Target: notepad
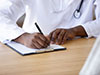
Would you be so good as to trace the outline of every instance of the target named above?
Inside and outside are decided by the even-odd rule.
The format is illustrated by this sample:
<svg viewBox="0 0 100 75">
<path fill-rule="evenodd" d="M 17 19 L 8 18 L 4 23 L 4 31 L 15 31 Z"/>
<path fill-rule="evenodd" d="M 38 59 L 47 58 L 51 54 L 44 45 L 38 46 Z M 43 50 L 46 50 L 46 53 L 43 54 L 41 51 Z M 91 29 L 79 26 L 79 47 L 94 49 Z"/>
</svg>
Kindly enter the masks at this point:
<svg viewBox="0 0 100 75">
<path fill-rule="evenodd" d="M 7 43 L 4 45 L 6 45 L 20 54 L 24 56 L 24 55 L 35 54 L 49 52 L 62 50 L 66 50 L 67 49 L 59 45 L 52 44 L 46 48 L 40 49 L 35 49 L 29 48 L 19 43 L 17 43 L 13 41 Z"/>
</svg>

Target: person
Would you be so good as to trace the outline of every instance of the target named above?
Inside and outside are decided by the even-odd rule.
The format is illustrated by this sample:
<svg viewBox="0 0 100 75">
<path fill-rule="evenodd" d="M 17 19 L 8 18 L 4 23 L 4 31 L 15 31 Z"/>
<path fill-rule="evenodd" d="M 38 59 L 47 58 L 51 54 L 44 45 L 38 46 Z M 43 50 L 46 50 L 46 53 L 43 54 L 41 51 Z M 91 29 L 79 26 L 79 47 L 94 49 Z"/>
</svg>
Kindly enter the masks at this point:
<svg viewBox="0 0 100 75">
<path fill-rule="evenodd" d="M 13 41 L 18 42 L 30 48 L 38 48 L 38 49 L 47 47 L 50 43 L 57 44 L 63 44 L 69 40 L 71 40 L 78 36 L 79 37 L 98 37 L 98 36 L 100 33 L 99 28 L 100 30 L 100 4 L 99 6 L 100 0 L 1 0 L 0 11 L 0 41 L 4 43 L 7 42 Z M 16 22 L 25 12 L 26 14 L 26 15 L 24 23 L 21 29 L 18 25 L 16 23 Z M 40 34 L 35 25 L 34 22 L 37 22 L 39 26 L 44 34 L 45 35 Z M 93 20 L 93 12 L 95 6 L 95 12 L 96 18 L 97 19 Z"/>
<path fill-rule="evenodd" d="M 99 61 L 100 55 L 100 36 L 99 36 L 96 41 L 87 59 L 84 65 L 79 74 L 80 75 L 100 75 L 100 59 Z"/>
</svg>

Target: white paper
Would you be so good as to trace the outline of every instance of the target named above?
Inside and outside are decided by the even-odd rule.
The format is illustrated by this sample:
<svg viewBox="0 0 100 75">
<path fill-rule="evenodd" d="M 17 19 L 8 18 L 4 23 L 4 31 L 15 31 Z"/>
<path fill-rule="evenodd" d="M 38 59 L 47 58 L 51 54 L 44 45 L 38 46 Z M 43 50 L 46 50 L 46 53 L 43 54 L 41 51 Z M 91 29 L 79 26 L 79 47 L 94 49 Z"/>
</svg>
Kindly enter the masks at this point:
<svg viewBox="0 0 100 75">
<path fill-rule="evenodd" d="M 64 47 L 58 45 L 52 44 L 46 48 L 40 49 L 35 49 L 29 48 L 19 43 L 17 43 L 13 41 L 6 43 L 7 45 L 19 53 L 23 55 L 33 53 L 39 53 L 43 52 L 52 51 L 55 49 L 64 49 Z"/>
</svg>

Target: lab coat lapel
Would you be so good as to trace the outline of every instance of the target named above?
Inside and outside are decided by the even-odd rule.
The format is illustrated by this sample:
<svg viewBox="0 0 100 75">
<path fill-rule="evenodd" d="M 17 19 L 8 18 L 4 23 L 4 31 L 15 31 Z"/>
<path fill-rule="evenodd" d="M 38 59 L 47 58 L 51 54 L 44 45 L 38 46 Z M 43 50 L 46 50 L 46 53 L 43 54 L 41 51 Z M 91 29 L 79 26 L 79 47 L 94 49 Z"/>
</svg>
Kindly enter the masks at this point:
<svg viewBox="0 0 100 75">
<path fill-rule="evenodd" d="M 61 12 L 65 10 L 68 10 L 69 13 L 69 9 L 70 10 L 74 11 L 79 5 L 81 1 L 82 0 L 76 0 L 78 1 L 74 0 L 50 0 L 51 4 L 52 12 L 58 12 L 56 13 Z"/>
</svg>

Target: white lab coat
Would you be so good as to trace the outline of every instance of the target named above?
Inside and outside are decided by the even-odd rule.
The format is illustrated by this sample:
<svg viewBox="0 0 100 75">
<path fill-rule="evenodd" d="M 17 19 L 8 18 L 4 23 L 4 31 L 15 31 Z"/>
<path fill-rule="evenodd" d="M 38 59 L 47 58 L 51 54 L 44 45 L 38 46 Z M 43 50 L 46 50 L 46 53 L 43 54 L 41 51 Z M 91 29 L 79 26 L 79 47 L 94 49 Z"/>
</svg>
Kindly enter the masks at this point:
<svg viewBox="0 0 100 75">
<path fill-rule="evenodd" d="M 80 18 L 78 19 L 75 18 L 73 14 L 78 7 L 79 9 L 79 7 L 81 0 L 0 0 L 1 1 L 0 8 L 0 40 L 1 42 L 10 41 L 18 37 L 24 33 L 26 32 L 33 33 L 38 31 L 34 24 L 34 22 L 37 22 L 45 35 L 49 34 L 52 31 L 57 28 L 64 28 L 66 29 L 74 27 L 80 25 L 82 25 L 86 31 L 88 35 L 88 37 L 95 36 L 93 37 L 97 37 L 100 33 L 99 28 L 100 30 L 100 0 L 84 0 L 84 2 L 82 6 L 81 11 L 82 14 Z M 26 16 L 25 21 L 22 28 L 21 28 L 17 26 L 16 22 L 20 16 L 22 16 L 25 12 L 26 14 Z M 96 16 L 96 20 L 93 20 L 93 10 L 94 6 L 96 6 L 95 11 Z"/>
<path fill-rule="evenodd" d="M 100 75 L 100 36 L 99 36 L 94 45 L 85 63 L 82 69 L 79 74 L 80 75 Z"/>
</svg>

